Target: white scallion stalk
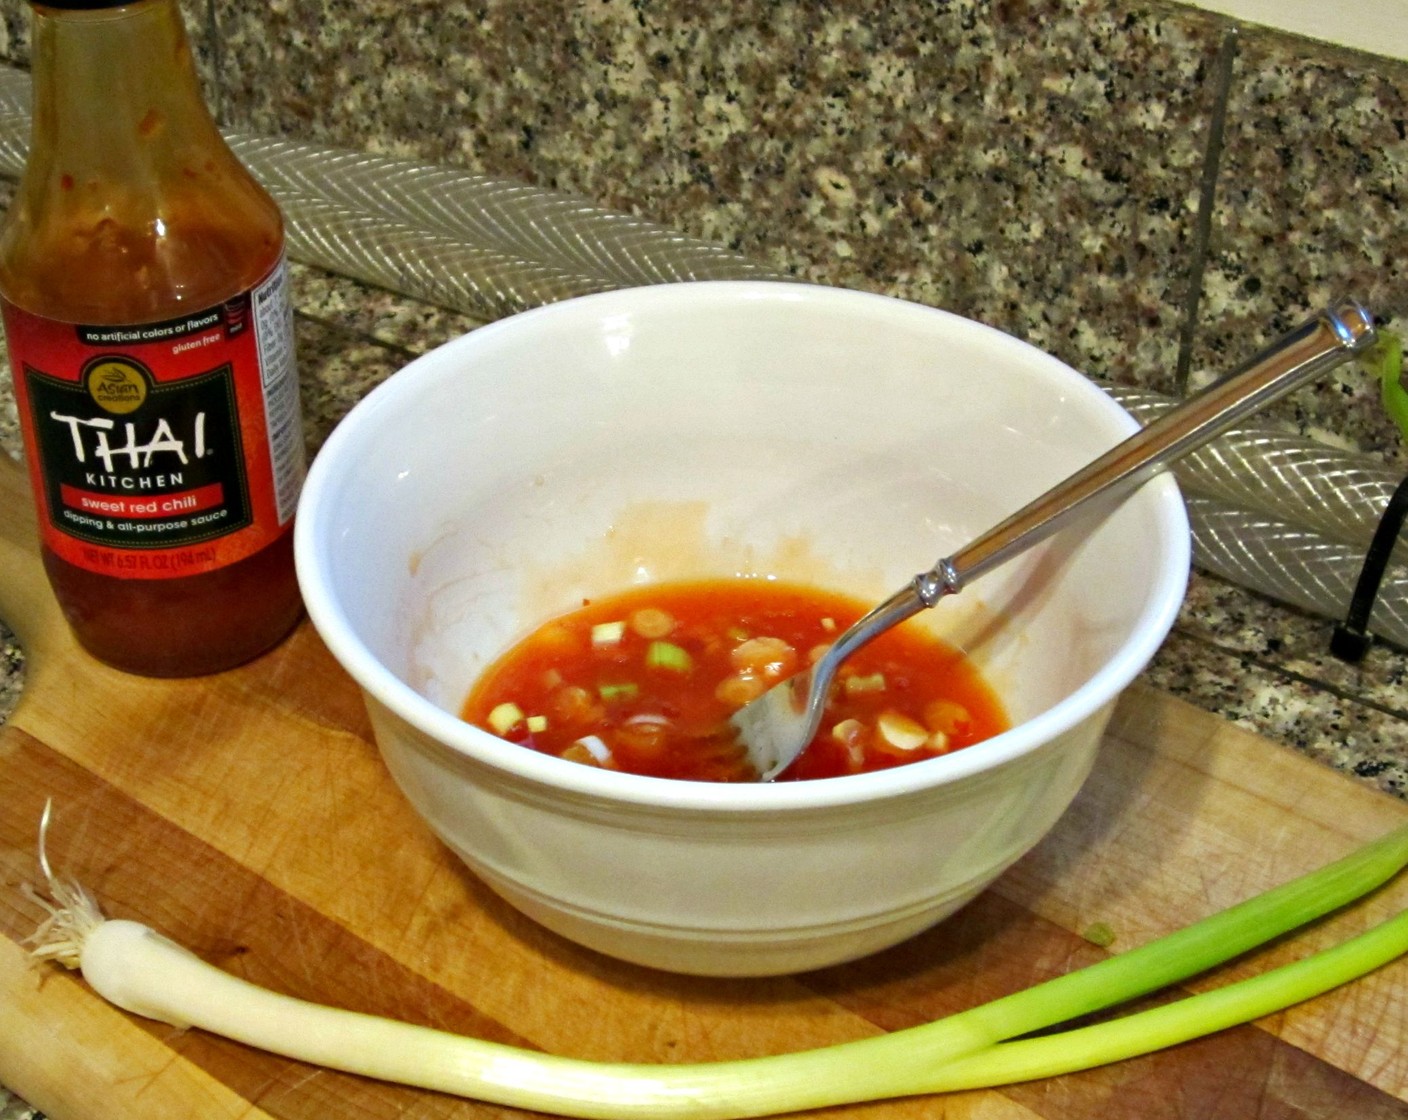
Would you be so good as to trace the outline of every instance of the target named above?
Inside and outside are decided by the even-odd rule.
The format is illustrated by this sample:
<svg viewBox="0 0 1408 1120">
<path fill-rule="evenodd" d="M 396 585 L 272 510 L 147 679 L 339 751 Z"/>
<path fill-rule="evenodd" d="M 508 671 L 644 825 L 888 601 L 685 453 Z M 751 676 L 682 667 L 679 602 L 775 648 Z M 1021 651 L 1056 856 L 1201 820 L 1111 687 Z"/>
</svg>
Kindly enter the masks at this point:
<svg viewBox="0 0 1408 1120">
<path fill-rule="evenodd" d="M 524 719 L 524 714 L 518 706 L 511 702 L 504 702 L 495 706 L 490 712 L 487 718 L 491 728 L 495 733 L 501 736 L 506 734 L 520 722 Z"/>
<path fill-rule="evenodd" d="M 574 744 L 579 745 L 589 753 L 598 763 L 605 764 L 612 758 L 612 753 L 609 747 L 601 737 L 596 735 L 589 735 L 576 739 Z"/>
<path fill-rule="evenodd" d="M 598 647 L 613 646 L 619 644 L 624 637 L 626 626 L 625 620 L 594 624 L 591 631 L 591 638 L 593 646 Z"/>
<path fill-rule="evenodd" d="M 1408 826 L 1338 862 L 1156 941 L 1041 985 L 920 1027 L 792 1054 L 700 1064 L 601 1063 L 553 1056 L 310 1003 L 269 992 L 210 966 L 140 923 L 104 919 L 85 890 L 54 877 L 42 852 L 48 811 L 41 826 L 40 863 L 54 901 L 37 935 L 35 955 L 79 969 L 98 994 L 130 1012 L 175 1024 L 204 1029 L 274 1053 L 349 1072 L 506 1105 L 575 1117 L 717 1120 L 762 1116 L 844 1103 L 1003 1083 L 1074 1070 L 1159 1048 L 1269 1013 L 1363 974 L 1408 948 L 1408 914 L 1343 945 L 1244 982 L 1116 1021 L 1036 1039 L 1004 1042 L 1114 1005 L 1189 977 L 1352 901 L 1389 879 L 1408 863 Z"/>
</svg>

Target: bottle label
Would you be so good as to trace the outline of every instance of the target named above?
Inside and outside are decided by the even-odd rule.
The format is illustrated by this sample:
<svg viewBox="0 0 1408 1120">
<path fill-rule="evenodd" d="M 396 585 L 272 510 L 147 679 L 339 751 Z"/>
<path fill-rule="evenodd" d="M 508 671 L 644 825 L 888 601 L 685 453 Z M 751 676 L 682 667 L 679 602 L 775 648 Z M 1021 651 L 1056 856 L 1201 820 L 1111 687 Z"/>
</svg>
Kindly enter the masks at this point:
<svg viewBox="0 0 1408 1120">
<path fill-rule="evenodd" d="M 4 315 L 20 415 L 45 544 L 63 559 L 90 571 L 121 578 L 158 579 L 201 574 L 243 559 L 271 543 L 291 522 L 306 468 L 286 271 L 282 261 L 260 284 L 223 304 L 167 321 L 119 326 L 62 323 L 37 316 L 5 303 Z"/>
</svg>

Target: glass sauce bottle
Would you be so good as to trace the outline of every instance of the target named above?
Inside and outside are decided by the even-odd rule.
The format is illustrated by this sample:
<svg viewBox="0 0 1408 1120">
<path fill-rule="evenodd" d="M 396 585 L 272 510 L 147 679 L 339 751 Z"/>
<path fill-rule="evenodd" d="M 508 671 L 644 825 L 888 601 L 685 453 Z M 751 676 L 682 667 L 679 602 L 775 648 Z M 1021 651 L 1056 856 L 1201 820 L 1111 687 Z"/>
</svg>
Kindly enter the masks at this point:
<svg viewBox="0 0 1408 1120">
<path fill-rule="evenodd" d="M 34 7 L 32 140 L 27 164 L 0 236 L 0 291 L 26 453 L 39 512 L 44 566 L 57 599 L 81 646 L 119 669 L 151 676 L 188 676 L 218 671 L 255 657 L 285 636 L 302 613 L 292 559 L 292 517 L 305 465 L 284 258 L 283 224 L 277 206 L 228 149 L 204 105 L 176 0 L 112 4 L 99 0 L 58 0 Z"/>
</svg>

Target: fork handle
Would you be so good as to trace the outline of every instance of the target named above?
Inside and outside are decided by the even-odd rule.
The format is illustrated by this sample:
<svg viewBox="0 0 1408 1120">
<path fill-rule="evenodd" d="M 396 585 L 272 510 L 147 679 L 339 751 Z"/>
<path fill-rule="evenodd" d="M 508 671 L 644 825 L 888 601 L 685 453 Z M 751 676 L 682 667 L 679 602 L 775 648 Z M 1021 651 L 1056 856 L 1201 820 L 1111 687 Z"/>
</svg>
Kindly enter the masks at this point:
<svg viewBox="0 0 1408 1120">
<path fill-rule="evenodd" d="M 915 577 L 911 590 L 923 608 L 933 606 L 937 601 L 1055 533 L 1094 500 L 1104 497 L 1114 504 L 1176 460 L 1197 449 L 1238 422 L 1372 345 L 1376 337 L 1371 314 L 1356 302 L 1347 299 L 1315 315 L 1248 362 L 1169 411 L 926 572 Z"/>
<path fill-rule="evenodd" d="M 1246 364 L 1167 412 L 957 552 L 941 560 L 845 630 L 815 665 L 785 682 L 791 702 L 802 716 L 800 726 L 789 726 L 782 749 L 771 735 L 759 769 L 767 780 L 792 761 L 814 735 L 826 704 L 827 690 L 841 662 L 874 637 L 962 589 L 970 581 L 1052 535 L 1095 499 L 1119 500 L 1177 459 L 1201 446 L 1233 424 L 1374 343 L 1372 316 L 1358 304 L 1348 300 L 1316 315 Z M 761 746 L 755 728 L 750 750 Z M 764 701 L 759 699 L 741 710 L 745 713 Z M 785 687 L 779 684 L 765 698 Z"/>
<path fill-rule="evenodd" d="M 1312 317 L 1248 362 L 1167 412 L 964 547 L 918 576 L 843 632 L 812 672 L 825 685 L 843 660 L 878 635 L 961 590 L 966 584 L 1057 532 L 1090 503 L 1102 498 L 1117 502 L 1173 462 L 1200 447 L 1236 423 L 1372 345 L 1375 337 L 1372 315 L 1353 300 L 1346 300 Z"/>
</svg>

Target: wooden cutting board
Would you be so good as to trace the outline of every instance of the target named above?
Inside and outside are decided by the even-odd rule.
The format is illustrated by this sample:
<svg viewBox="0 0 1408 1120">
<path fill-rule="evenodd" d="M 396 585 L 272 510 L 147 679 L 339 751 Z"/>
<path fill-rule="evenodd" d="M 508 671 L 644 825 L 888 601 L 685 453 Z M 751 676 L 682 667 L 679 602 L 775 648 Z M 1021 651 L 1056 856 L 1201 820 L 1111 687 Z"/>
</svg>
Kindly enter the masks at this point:
<svg viewBox="0 0 1408 1120">
<path fill-rule="evenodd" d="M 676 1062 L 780 1052 L 905 1028 L 1098 959 L 1106 952 L 1081 936 L 1099 922 L 1113 931 L 1119 952 L 1340 855 L 1408 818 L 1407 806 L 1156 692 L 1137 686 L 1123 699 L 1092 780 L 1048 840 L 958 916 L 904 945 L 861 962 L 792 978 L 735 982 L 678 977 L 618 963 L 567 943 L 516 914 L 483 888 L 421 825 L 381 767 L 357 692 L 307 625 L 258 663 L 205 680 L 161 683 L 112 672 L 77 651 L 55 609 L 36 556 L 30 498 L 19 471 L 0 463 L 0 613 L 20 634 L 29 656 L 24 698 L 0 738 L 0 1080 L 59 1120 L 154 1118 L 504 1117 L 521 1113 L 330 1073 L 133 1017 L 106 1006 L 71 974 L 29 964 L 22 943 L 43 916 L 20 886 L 36 879 L 33 842 L 44 799 L 54 799 L 50 859 L 93 891 L 110 915 L 144 920 L 222 967 L 282 992 L 557 1053 L 593 1058 Z M 831 1109 L 826 1117 L 1116 1118 L 1379 1117 L 1408 1115 L 1408 966 L 1401 961 L 1363 981 L 1252 1026 L 1106 1069 L 1002 1089 Z M 1408 905 L 1408 881 L 1347 914 L 1203 981 L 1203 987 L 1289 960 Z"/>
</svg>

